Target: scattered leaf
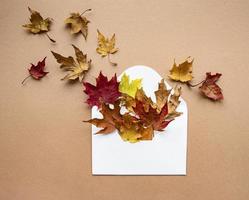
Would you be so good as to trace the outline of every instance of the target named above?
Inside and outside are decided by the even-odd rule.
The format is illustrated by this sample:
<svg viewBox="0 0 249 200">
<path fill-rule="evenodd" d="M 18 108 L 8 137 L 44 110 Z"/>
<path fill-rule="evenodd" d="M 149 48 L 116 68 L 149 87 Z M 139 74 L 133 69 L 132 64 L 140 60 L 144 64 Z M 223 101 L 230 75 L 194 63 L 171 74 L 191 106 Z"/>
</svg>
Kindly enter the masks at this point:
<svg viewBox="0 0 249 200">
<path fill-rule="evenodd" d="M 130 81 L 130 80 L 129 76 L 124 73 L 124 74 L 121 79 L 121 81 L 119 85 L 119 90 L 120 92 L 128 95 L 134 98 L 137 91 L 137 89 L 141 89 L 142 79 L 137 79 Z"/>
<path fill-rule="evenodd" d="M 93 85 L 87 82 L 84 82 L 85 89 L 84 91 L 88 96 L 87 102 L 91 107 L 97 105 L 99 108 L 102 103 L 106 103 L 113 104 L 120 96 L 119 87 L 119 83 L 117 80 L 116 74 L 108 81 L 107 77 L 102 74 L 102 72 L 101 71 L 99 75 L 96 79 L 96 86 Z"/>
<path fill-rule="evenodd" d="M 216 101 L 217 100 L 222 100 L 224 98 L 222 92 L 221 88 L 215 83 L 218 81 L 222 74 L 218 73 L 217 73 L 213 75 L 212 76 L 210 72 L 207 73 L 206 74 L 206 78 L 205 80 L 199 88 L 202 93 L 203 94 L 207 97 L 211 99 Z"/>
<path fill-rule="evenodd" d="M 105 36 L 98 30 L 97 29 L 98 35 L 98 46 L 96 50 L 98 54 L 99 53 L 102 57 L 108 56 L 108 59 L 111 65 L 116 66 L 117 66 L 117 63 L 113 63 L 110 59 L 110 54 L 113 54 L 117 52 L 118 50 L 118 48 L 115 48 L 115 35 L 114 33 L 111 39 L 107 38 L 105 38 Z"/>
<path fill-rule="evenodd" d="M 71 34 L 83 33 L 82 34 L 86 41 L 88 34 L 88 23 L 90 22 L 87 18 L 83 16 L 83 14 L 89 11 L 91 11 L 91 9 L 86 9 L 82 14 L 76 13 L 71 13 L 70 17 L 65 20 L 65 24 L 69 25 L 71 32 Z"/>
<path fill-rule="evenodd" d="M 43 19 L 43 18 L 40 14 L 40 13 L 28 7 L 28 11 L 29 10 L 31 14 L 30 21 L 32 23 L 23 25 L 23 27 L 30 31 L 30 32 L 34 34 L 45 33 L 48 38 L 53 42 L 57 42 L 51 38 L 47 33 L 49 30 L 52 20 L 53 19 L 49 18 Z"/>
<path fill-rule="evenodd" d="M 30 75 L 25 78 L 22 82 L 23 85 L 25 81 L 25 80 L 30 77 L 34 78 L 34 79 L 38 80 L 42 78 L 47 74 L 50 72 L 46 72 L 44 71 L 45 65 L 46 56 L 43 60 L 38 62 L 37 65 L 31 64 L 30 70 L 29 68 L 28 70 Z"/>
<path fill-rule="evenodd" d="M 54 56 L 59 64 L 61 64 L 60 68 L 70 72 L 63 78 L 61 79 L 63 80 L 67 79 L 68 80 L 74 80 L 79 79 L 79 80 L 81 83 L 87 71 L 88 71 L 91 66 L 91 60 L 88 61 L 87 58 L 87 54 L 83 54 L 83 52 L 79 50 L 76 46 L 72 45 L 75 51 L 76 59 L 77 61 L 72 57 L 71 56 L 67 57 L 65 57 L 59 54 L 52 51 L 51 51 Z"/>
<path fill-rule="evenodd" d="M 170 72 L 169 78 L 170 78 L 175 81 L 186 82 L 191 81 L 193 77 L 192 74 L 192 70 L 193 58 L 190 62 L 188 59 L 190 58 L 188 57 L 184 62 L 178 65 L 177 65 L 174 60 L 174 63 Z"/>
</svg>

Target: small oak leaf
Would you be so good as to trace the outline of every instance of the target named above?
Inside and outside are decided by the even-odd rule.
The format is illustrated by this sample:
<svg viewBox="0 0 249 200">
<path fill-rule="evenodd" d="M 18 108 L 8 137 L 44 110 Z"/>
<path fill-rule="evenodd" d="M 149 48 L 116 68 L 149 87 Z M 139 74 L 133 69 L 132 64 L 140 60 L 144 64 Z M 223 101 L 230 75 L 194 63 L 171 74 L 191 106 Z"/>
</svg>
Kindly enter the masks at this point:
<svg viewBox="0 0 249 200">
<path fill-rule="evenodd" d="M 191 61 L 187 60 L 190 58 L 188 57 L 184 62 L 178 65 L 177 65 L 174 60 L 174 63 L 171 70 L 170 71 L 170 75 L 168 75 L 169 77 L 170 78 L 175 81 L 186 82 L 187 82 L 193 79 L 192 72 L 192 65 L 194 60 L 192 59 Z"/>
<path fill-rule="evenodd" d="M 98 54 L 99 53 L 102 57 L 108 56 L 108 59 L 110 63 L 114 66 L 118 65 L 116 64 L 118 63 L 115 63 L 111 62 L 110 58 L 110 54 L 113 54 L 117 52 L 118 50 L 118 48 L 115 48 L 115 35 L 114 33 L 110 40 L 109 38 L 106 38 L 99 30 L 97 30 L 98 34 L 98 46 L 96 50 Z"/>
<path fill-rule="evenodd" d="M 210 72 L 207 73 L 206 74 L 206 78 L 205 80 L 199 88 L 202 93 L 203 94 L 207 97 L 211 99 L 216 101 L 217 100 L 222 100 L 224 98 L 222 92 L 221 88 L 215 83 L 218 81 L 222 74 L 218 73 L 217 73 L 213 75 L 212 76 Z"/>
<path fill-rule="evenodd" d="M 137 90 L 141 88 L 142 80 L 143 79 L 137 79 L 130 81 L 130 80 L 129 76 L 124 73 L 124 74 L 121 79 L 121 81 L 119 85 L 119 90 L 120 92 L 128 95 L 134 98 L 136 94 Z"/>
<path fill-rule="evenodd" d="M 65 24 L 67 24 L 70 28 L 71 35 L 72 34 L 76 34 L 80 32 L 81 32 L 83 36 L 85 39 L 86 41 L 88 34 L 88 23 L 90 23 L 90 22 L 87 18 L 83 16 L 84 13 L 88 11 L 91 11 L 91 9 L 86 9 L 82 14 L 76 13 L 71 13 L 70 17 L 65 20 Z"/>
<path fill-rule="evenodd" d="M 91 60 L 88 61 L 87 58 L 87 54 L 83 54 L 83 52 L 79 50 L 76 46 L 72 45 L 75 51 L 76 58 L 76 62 L 75 59 L 73 57 L 69 56 L 70 57 L 65 57 L 59 54 L 52 51 L 51 51 L 54 56 L 59 64 L 61 64 L 60 68 L 65 70 L 70 72 L 61 80 L 69 79 L 67 80 L 74 80 L 79 79 L 79 80 L 81 83 L 87 71 L 88 71 L 91 66 Z"/>
</svg>

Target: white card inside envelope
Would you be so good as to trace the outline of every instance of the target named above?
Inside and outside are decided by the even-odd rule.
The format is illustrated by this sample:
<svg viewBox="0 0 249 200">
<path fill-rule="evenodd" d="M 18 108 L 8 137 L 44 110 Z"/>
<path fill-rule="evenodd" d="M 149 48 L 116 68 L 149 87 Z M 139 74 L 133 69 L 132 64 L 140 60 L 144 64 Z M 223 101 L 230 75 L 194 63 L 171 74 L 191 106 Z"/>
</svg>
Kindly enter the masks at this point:
<svg viewBox="0 0 249 200">
<path fill-rule="evenodd" d="M 135 143 L 124 142 L 117 132 L 106 135 L 97 135 L 95 134 L 99 129 L 93 125 L 92 128 L 92 174 L 95 175 L 186 175 L 186 165 L 187 143 L 187 106 L 184 100 L 182 99 L 177 111 L 184 113 L 183 114 L 170 123 L 163 132 L 155 132 L 154 140 L 146 141 L 142 141 Z M 130 67 L 123 72 L 130 76 L 131 79 L 143 78 L 142 86 L 146 94 L 155 100 L 154 91 L 158 89 L 158 84 L 162 78 L 158 73 L 151 68 L 139 65 L 139 66 Z M 101 114 L 96 107 L 92 107 L 92 118 L 102 118 Z M 119 80 L 120 80 L 123 74 L 119 75 Z M 170 88 L 168 84 L 166 88 Z"/>
</svg>

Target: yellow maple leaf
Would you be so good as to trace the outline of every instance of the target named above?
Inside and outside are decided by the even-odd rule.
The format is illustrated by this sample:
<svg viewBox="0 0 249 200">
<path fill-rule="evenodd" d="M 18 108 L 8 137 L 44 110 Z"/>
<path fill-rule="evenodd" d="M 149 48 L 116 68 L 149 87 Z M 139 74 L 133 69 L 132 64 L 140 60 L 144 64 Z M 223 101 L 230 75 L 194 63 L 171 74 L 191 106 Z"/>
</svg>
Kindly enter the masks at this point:
<svg viewBox="0 0 249 200">
<path fill-rule="evenodd" d="M 171 70 L 170 71 L 170 75 L 167 76 L 173 80 L 183 82 L 187 82 L 191 80 L 192 80 L 193 76 L 192 75 L 192 70 L 193 58 L 191 61 L 187 60 L 191 57 L 188 57 L 184 62 L 178 65 L 177 65 L 174 60 L 174 63 Z"/>
<path fill-rule="evenodd" d="M 87 18 L 83 16 L 84 13 L 88 11 L 91 11 L 91 9 L 86 9 L 82 14 L 76 13 L 71 13 L 70 17 L 65 20 L 65 24 L 69 25 L 71 32 L 71 34 L 76 34 L 80 32 L 81 32 L 83 36 L 85 39 L 86 41 L 88 34 L 88 23 L 90 22 Z"/>
<path fill-rule="evenodd" d="M 154 133 L 152 126 L 147 127 L 143 127 L 138 119 L 131 115 L 127 113 L 122 116 L 122 120 L 123 119 L 121 126 L 118 125 L 117 127 L 119 131 L 119 134 L 124 141 L 127 141 L 131 143 L 135 143 L 140 141 L 143 140 L 152 140 Z"/>
<path fill-rule="evenodd" d="M 127 94 L 132 97 L 134 98 L 136 94 L 137 90 L 141 88 L 142 80 L 143 79 L 135 79 L 131 81 L 130 80 L 129 76 L 124 73 L 124 74 L 121 79 L 121 81 L 119 85 L 119 91 L 122 93 Z"/>
<path fill-rule="evenodd" d="M 65 57 L 59 54 L 52 51 L 52 53 L 56 59 L 58 63 L 62 64 L 61 65 L 60 68 L 70 72 L 63 78 L 61 79 L 63 80 L 65 79 L 74 80 L 78 78 L 79 78 L 80 83 L 83 79 L 85 74 L 89 69 L 91 66 L 91 60 L 87 61 L 87 54 L 83 54 L 83 52 L 79 50 L 76 46 L 72 45 L 75 51 L 75 52 L 76 57 L 77 63 L 74 58 L 70 56 L 69 57 Z"/>
<path fill-rule="evenodd" d="M 31 32 L 31 33 L 36 34 L 41 33 L 45 33 L 47 37 L 48 37 L 50 41 L 55 42 L 47 33 L 49 30 L 50 25 L 52 21 L 52 19 L 50 18 L 43 19 L 43 18 L 40 14 L 40 13 L 34 10 L 32 10 L 29 6 L 28 9 L 29 10 L 31 15 L 30 18 L 30 24 L 26 24 L 22 26 Z"/>
<path fill-rule="evenodd" d="M 96 50 L 98 54 L 99 53 L 102 57 L 104 57 L 108 56 L 108 59 L 110 63 L 114 66 L 118 65 L 116 64 L 118 63 L 113 63 L 110 59 L 110 54 L 113 54 L 117 52 L 118 50 L 118 48 L 115 48 L 115 35 L 114 33 L 110 40 L 109 38 L 106 38 L 99 30 L 97 30 L 98 34 L 98 46 Z"/>
</svg>

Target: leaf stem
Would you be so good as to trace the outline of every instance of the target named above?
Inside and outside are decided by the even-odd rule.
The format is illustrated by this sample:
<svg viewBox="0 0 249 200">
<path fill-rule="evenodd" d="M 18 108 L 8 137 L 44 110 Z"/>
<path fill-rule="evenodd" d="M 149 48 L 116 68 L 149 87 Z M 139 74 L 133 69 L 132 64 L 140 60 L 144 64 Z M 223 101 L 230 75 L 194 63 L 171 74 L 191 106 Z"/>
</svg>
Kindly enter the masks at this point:
<svg viewBox="0 0 249 200">
<path fill-rule="evenodd" d="M 109 63 L 113 66 L 117 66 L 117 63 L 111 61 L 109 52 L 108 55 L 108 59 Z"/>
<path fill-rule="evenodd" d="M 191 84 L 188 80 L 187 85 L 191 87 L 195 87 L 205 82 L 207 80 L 204 80 L 196 84 Z"/>
<path fill-rule="evenodd" d="M 51 42 L 56 43 L 56 41 L 50 37 L 47 33 L 45 33 L 48 38 Z"/>
<path fill-rule="evenodd" d="M 81 16 L 87 12 L 91 11 L 93 9 L 88 9 L 86 10 L 82 13 L 79 15 Z"/>
<path fill-rule="evenodd" d="M 21 84 L 25 84 L 23 83 L 30 77 L 32 76 L 30 75 L 25 78 L 24 79 L 21 83 Z"/>
</svg>

